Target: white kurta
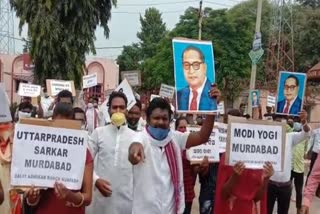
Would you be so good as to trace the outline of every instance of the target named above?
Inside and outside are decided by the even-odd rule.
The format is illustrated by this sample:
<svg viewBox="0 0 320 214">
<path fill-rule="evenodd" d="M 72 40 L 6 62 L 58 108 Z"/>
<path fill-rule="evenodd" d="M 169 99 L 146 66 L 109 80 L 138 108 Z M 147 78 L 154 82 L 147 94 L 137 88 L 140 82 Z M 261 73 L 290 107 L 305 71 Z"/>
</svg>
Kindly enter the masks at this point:
<svg viewBox="0 0 320 214">
<path fill-rule="evenodd" d="M 151 136 L 144 129 L 141 133 L 145 155 L 145 161 L 135 166 L 133 172 L 134 189 L 133 210 L 132 214 L 174 214 L 175 207 L 174 204 L 174 187 L 172 182 L 170 170 L 164 148 L 160 148 L 172 139 L 175 147 L 178 151 L 177 158 L 181 162 L 178 162 L 180 182 L 179 184 L 180 196 L 180 201 L 178 213 L 182 214 L 184 210 L 184 198 L 183 177 L 182 166 L 181 151 L 185 149 L 187 140 L 189 133 L 182 133 L 171 131 L 166 139 L 162 141 L 156 141 L 150 137 Z"/>
<path fill-rule="evenodd" d="M 98 128 L 99 127 L 104 125 L 103 116 L 101 112 L 98 109 L 94 108 L 88 108 L 86 112 L 86 118 L 87 124 L 86 128 L 89 134 L 91 134 L 95 128 L 95 124 Z"/>
<path fill-rule="evenodd" d="M 119 129 L 110 123 L 109 125 L 95 129 L 90 138 L 89 146 L 95 161 L 94 164 L 94 170 L 97 177 L 94 177 L 94 184 L 98 177 L 99 177 L 110 182 L 112 189 L 112 197 L 103 197 L 97 188 L 94 185 L 93 199 L 92 203 L 87 209 L 87 214 L 130 214 L 132 210 L 132 201 L 133 181 L 132 174 L 133 172 L 131 163 L 128 160 L 128 153 L 129 147 L 132 142 L 142 142 L 139 139 L 140 134 L 130 129 L 125 125 Z"/>
</svg>

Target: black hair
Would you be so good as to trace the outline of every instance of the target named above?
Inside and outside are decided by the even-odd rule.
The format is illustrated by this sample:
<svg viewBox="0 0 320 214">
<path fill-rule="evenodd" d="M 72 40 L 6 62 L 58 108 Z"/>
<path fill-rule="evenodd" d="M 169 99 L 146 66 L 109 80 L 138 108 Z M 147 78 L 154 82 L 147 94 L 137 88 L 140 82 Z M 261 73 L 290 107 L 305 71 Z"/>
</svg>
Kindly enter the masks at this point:
<svg viewBox="0 0 320 214">
<path fill-rule="evenodd" d="M 73 117 L 75 120 L 75 114 L 77 113 L 81 113 L 85 114 L 85 112 L 83 111 L 84 110 L 78 107 L 74 107 L 76 108 L 73 108 Z"/>
<path fill-rule="evenodd" d="M 240 106 L 240 108 L 245 107 L 247 105 L 245 103 L 241 103 Z"/>
<path fill-rule="evenodd" d="M 188 124 L 188 119 L 186 117 L 182 116 L 178 118 L 175 122 L 175 127 L 176 131 L 179 125 L 180 121 L 181 121 L 185 120 Z"/>
<path fill-rule="evenodd" d="M 229 110 L 227 115 L 233 116 L 236 117 L 242 117 L 243 116 L 240 111 L 241 110 L 235 109 L 231 109 Z"/>
<path fill-rule="evenodd" d="M 198 48 L 194 46 L 189 46 L 183 51 L 182 56 L 182 60 L 183 58 L 185 53 L 188 51 L 192 50 L 198 52 L 200 56 L 200 58 L 203 62 L 205 61 L 205 57 L 201 50 L 201 49 Z"/>
<path fill-rule="evenodd" d="M 43 93 L 47 93 L 47 89 L 45 88 L 43 88 Z"/>
<path fill-rule="evenodd" d="M 73 105 L 73 97 L 71 92 L 67 90 L 63 90 L 59 92 L 57 96 L 57 101 L 60 102 L 61 98 L 70 98 Z"/>
<path fill-rule="evenodd" d="M 126 107 L 128 103 L 128 100 L 126 96 L 123 92 L 114 91 L 110 94 L 109 99 L 107 105 L 107 106 L 111 107 L 112 100 L 115 98 L 122 98 L 125 102 Z"/>
<path fill-rule="evenodd" d="M 136 99 L 135 107 L 136 105 L 140 110 L 141 112 L 142 108 L 142 104 L 140 100 Z"/>
<path fill-rule="evenodd" d="M 66 118 L 68 118 L 72 119 L 74 115 L 74 111 L 73 110 L 72 105 L 65 103 L 57 103 L 55 106 L 53 113 L 53 118 L 57 116 L 58 115 L 60 115 Z"/>
<path fill-rule="evenodd" d="M 299 81 L 297 77 L 293 75 L 289 75 L 286 79 L 285 81 L 286 81 L 291 78 L 295 80 L 296 81 L 296 85 L 299 86 Z"/>
<path fill-rule="evenodd" d="M 33 108 L 33 105 L 31 103 L 27 102 L 24 102 L 20 103 L 18 108 L 19 110 L 20 111 L 24 109 L 30 109 L 32 112 Z"/>
<path fill-rule="evenodd" d="M 150 102 L 148 107 L 146 111 L 146 115 L 147 119 L 148 122 L 152 113 L 155 109 L 159 108 L 163 110 L 167 110 L 169 114 L 169 118 L 171 121 L 171 117 L 173 113 L 171 109 L 171 107 L 169 103 L 164 99 L 159 97 L 155 98 Z"/>
</svg>

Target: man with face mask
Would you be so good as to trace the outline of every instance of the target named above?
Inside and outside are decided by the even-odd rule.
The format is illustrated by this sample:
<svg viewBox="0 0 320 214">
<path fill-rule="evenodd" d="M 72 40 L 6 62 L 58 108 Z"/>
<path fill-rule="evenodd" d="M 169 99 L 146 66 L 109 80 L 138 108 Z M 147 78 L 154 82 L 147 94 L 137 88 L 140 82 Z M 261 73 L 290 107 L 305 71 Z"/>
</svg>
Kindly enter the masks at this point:
<svg viewBox="0 0 320 214">
<path fill-rule="evenodd" d="M 142 109 L 141 111 L 142 106 L 140 101 L 138 100 L 136 100 L 136 104 L 128 111 L 127 118 L 128 127 L 133 130 L 136 131 L 142 131 L 142 126 L 140 122 L 141 117 L 142 113 L 141 115 Z"/>
<path fill-rule="evenodd" d="M 129 129 L 126 123 L 127 104 L 128 102 L 126 96 L 121 92 L 113 92 L 110 96 L 108 102 L 109 112 L 111 119 L 111 124 L 95 129 L 90 138 L 89 144 L 94 161 L 94 187 L 93 200 L 90 207 L 87 209 L 87 213 L 92 214 L 126 214 L 132 213 L 133 187 L 132 170 L 132 166 L 128 160 L 128 151 L 129 147 L 132 142 L 141 142 L 139 139 L 139 133 Z"/>
<path fill-rule="evenodd" d="M 17 121 L 18 121 L 22 118 L 30 118 L 32 113 L 33 107 L 31 103 L 26 102 L 22 102 L 22 104 L 21 102 L 18 108 L 19 112 L 18 110 L 18 116 Z"/>
<path fill-rule="evenodd" d="M 52 112 L 49 112 L 49 108 L 50 106 L 54 101 L 54 99 L 48 95 L 47 89 L 45 87 L 43 90 L 43 96 L 41 98 L 41 104 L 43 111 L 43 116 L 44 118 L 48 118 L 52 116 Z"/>
<path fill-rule="evenodd" d="M 91 98 L 90 98 L 89 102 L 85 111 L 86 119 L 86 129 L 90 135 L 93 131 L 93 130 L 97 128 L 98 127 L 103 126 L 103 117 L 101 114 L 101 113 L 98 108 L 98 99 L 93 97 Z"/>
<path fill-rule="evenodd" d="M 212 131 L 215 117 L 212 115 L 207 115 L 199 132 L 185 133 L 181 133 L 170 130 L 170 122 L 172 113 L 170 104 L 164 99 L 160 98 L 154 98 L 149 105 L 146 112 L 147 118 L 147 127 L 142 131 L 141 135 L 143 143 L 132 143 L 130 147 L 128 158 L 133 165 L 133 177 L 134 181 L 133 194 L 135 196 L 133 200 L 133 208 L 132 213 L 137 214 L 170 214 L 183 213 L 185 206 L 182 161 L 181 153 L 184 149 L 196 146 L 207 142 Z M 207 92 L 210 97 L 219 100 L 220 92 L 213 84 L 211 91 Z"/>
</svg>

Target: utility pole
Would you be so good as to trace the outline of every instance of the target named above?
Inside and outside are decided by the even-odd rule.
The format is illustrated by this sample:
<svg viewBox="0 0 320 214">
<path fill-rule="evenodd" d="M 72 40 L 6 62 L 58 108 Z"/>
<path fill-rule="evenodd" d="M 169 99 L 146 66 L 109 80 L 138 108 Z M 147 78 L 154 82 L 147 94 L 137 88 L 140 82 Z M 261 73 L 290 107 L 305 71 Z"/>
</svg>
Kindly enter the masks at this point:
<svg viewBox="0 0 320 214">
<path fill-rule="evenodd" d="M 252 108 L 251 95 L 250 91 L 255 89 L 256 75 L 257 68 L 257 64 L 259 60 L 263 54 L 263 51 L 261 45 L 261 35 L 260 31 L 261 27 L 262 4 L 262 0 L 258 0 L 257 10 L 256 25 L 255 32 L 255 36 L 253 44 L 253 48 L 249 55 L 252 61 L 252 67 L 250 83 L 250 89 L 248 97 L 248 114 L 253 117 L 252 112 Z"/>
<path fill-rule="evenodd" d="M 202 6 L 203 2 L 204 1 L 200 0 L 199 11 L 199 21 L 198 25 L 199 29 L 198 35 L 198 39 L 201 40 L 202 36 L 202 21 L 203 17 Z"/>
</svg>

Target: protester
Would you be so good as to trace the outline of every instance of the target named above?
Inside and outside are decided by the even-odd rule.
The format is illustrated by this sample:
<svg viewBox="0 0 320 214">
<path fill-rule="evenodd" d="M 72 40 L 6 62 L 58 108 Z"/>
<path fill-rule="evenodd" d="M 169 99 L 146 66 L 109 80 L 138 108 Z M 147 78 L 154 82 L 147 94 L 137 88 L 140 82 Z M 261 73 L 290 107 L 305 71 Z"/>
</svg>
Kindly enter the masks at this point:
<svg viewBox="0 0 320 214">
<path fill-rule="evenodd" d="M 98 106 L 98 99 L 94 97 L 89 98 L 89 102 L 85 111 L 86 119 L 86 129 L 90 135 L 92 133 L 95 128 L 96 130 L 96 128 L 104 125 L 104 119 L 102 114 L 103 113 L 99 111 Z"/>
<path fill-rule="evenodd" d="M 73 107 L 73 114 L 74 112 L 73 119 L 76 120 L 80 121 L 82 125 L 81 124 L 81 129 L 84 130 L 85 130 L 86 122 L 85 112 L 80 108 L 79 107 L 75 107 L 74 109 Z"/>
<path fill-rule="evenodd" d="M 1 181 L 0 179 L 0 205 L 3 203 L 4 199 L 4 193 Z"/>
<path fill-rule="evenodd" d="M 48 109 L 47 116 L 48 118 L 52 117 L 54 108 L 57 103 L 65 103 L 70 105 L 73 106 L 73 102 L 74 102 L 72 93 L 70 91 L 66 90 L 61 90 L 57 95 L 55 99 L 51 104 Z"/>
<path fill-rule="evenodd" d="M 300 118 L 302 126 L 303 127 L 301 132 L 291 132 L 286 134 L 286 142 L 284 151 L 284 160 L 285 160 L 283 172 L 275 172 L 273 176 L 270 179 L 268 186 L 268 214 L 272 214 L 273 212 L 275 202 L 277 201 L 277 207 L 278 213 L 287 214 L 289 210 L 292 190 L 292 183 L 290 177 L 291 177 L 292 161 L 292 150 L 294 146 L 307 140 L 309 137 L 310 128 L 307 123 L 307 116 L 308 116 L 306 111 L 302 111 L 300 114 Z M 278 117 L 276 115 L 275 119 Z"/>
<path fill-rule="evenodd" d="M 127 119 L 128 127 L 133 130 L 136 131 L 142 131 L 142 126 L 140 122 L 141 122 L 142 110 L 142 105 L 140 101 L 138 100 L 136 100 L 136 102 L 134 106 L 129 110 L 126 119 Z"/>
<path fill-rule="evenodd" d="M 214 212 L 216 214 L 236 214 L 240 213 L 251 214 L 266 214 L 266 191 L 268 182 L 273 173 L 273 167 L 268 161 L 261 170 L 246 169 L 244 162 L 238 162 L 233 166 L 229 166 L 225 164 L 225 153 L 223 153 L 220 159 L 216 189 Z M 231 109 L 225 117 L 225 122 L 226 124 L 228 115 L 236 117 L 242 117 L 243 115 L 238 109 Z"/>
<path fill-rule="evenodd" d="M 308 144 L 308 140 L 304 140 L 304 142 L 298 144 L 293 147 L 293 156 L 292 160 L 293 164 L 292 165 L 291 178 L 291 182 L 294 181 L 294 183 L 296 194 L 296 203 L 297 213 L 299 214 L 301 213 L 302 203 L 302 193 L 304 181 L 304 166 L 305 168 L 304 158 L 307 151 Z M 300 122 L 294 122 L 293 126 L 294 132 L 301 132 L 302 127 Z"/>
<path fill-rule="evenodd" d="M 313 199 L 316 194 L 317 189 L 320 183 L 320 156 L 318 156 L 315 162 L 312 170 L 308 179 L 308 182 L 306 186 L 305 187 L 303 195 L 303 199 L 302 206 L 303 204 L 302 210 L 302 214 L 309 214 L 310 212 L 310 210 L 309 210 Z"/>
<path fill-rule="evenodd" d="M 307 182 L 309 177 L 311 173 L 315 162 L 318 156 L 318 154 L 320 150 L 320 128 L 317 129 L 313 130 L 310 139 L 310 141 L 308 149 L 308 158 L 311 160 L 310 165 L 309 172 L 307 178 Z"/>
<path fill-rule="evenodd" d="M 51 115 L 49 109 L 50 105 L 54 102 L 54 99 L 48 95 L 47 89 L 45 87 L 43 90 L 43 96 L 41 98 L 41 106 L 43 110 L 43 116 L 44 118 L 48 118 L 52 116 L 52 112 L 51 111 Z"/>
<path fill-rule="evenodd" d="M 30 118 L 32 113 L 33 107 L 31 103 L 27 102 L 23 102 L 19 104 L 18 111 L 18 118 L 17 116 L 16 121 L 18 121 L 22 118 Z"/>
<path fill-rule="evenodd" d="M 87 209 L 87 213 L 94 214 L 98 213 L 115 214 L 128 214 L 132 212 L 133 188 L 132 167 L 128 160 L 128 153 L 129 147 L 132 142 L 140 142 L 138 133 L 128 128 L 126 121 L 127 105 L 128 103 L 126 95 L 121 92 L 113 92 L 110 96 L 107 104 L 109 108 L 108 110 L 111 118 L 111 123 L 103 127 L 99 127 L 93 131 L 90 141 L 90 148 L 95 161 L 94 190 L 93 204 Z"/>
<path fill-rule="evenodd" d="M 196 180 L 196 173 L 194 173 L 193 168 L 189 160 L 187 159 L 186 150 L 182 150 L 182 156 L 183 176 L 184 185 L 185 199 L 185 209 L 183 213 L 184 214 L 191 214 L 192 208 L 193 199 L 195 198 L 195 193 L 194 188 Z M 178 132 L 185 133 L 187 130 L 188 123 L 186 117 L 180 117 L 176 120 L 175 125 L 175 130 L 180 131 Z"/>
<path fill-rule="evenodd" d="M 19 201 L 19 197 L 16 193 L 11 199 L 9 192 L 11 188 L 10 183 L 10 169 L 12 157 L 12 153 L 13 133 L 13 125 L 10 121 L 6 122 L 0 123 L 0 180 L 1 180 L 4 197 L 4 201 L 2 205 L 0 207 L 0 213 L 3 214 L 10 214 L 13 207 L 11 205 L 15 204 L 17 203 L 12 203 Z M 20 202 L 20 208 L 21 206 L 21 200 Z"/>
<path fill-rule="evenodd" d="M 44 214 L 42 213 L 51 214 L 55 213 L 64 214 L 84 214 L 85 212 L 84 207 L 89 205 L 91 203 L 92 195 L 92 184 L 93 164 L 93 160 L 89 152 L 87 150 L 86 156 L 86 160 L 82 186 L 80 190 L 76 191 L 72 191 L 66 188 L 63 183 L 55 182 L 54 188 L 50 188 L 45 190 L 40 190 L 36 188 L 32 187 L 26 192 L 27 202 L 29 206 L 35 206 L 35 214 Z M 73 110 L 71 105 L 66 103 L 56 103 L 53 114 L 53 119 L 58 120 L 64 120 L 73 118 Z"/>
<path fill-rule="evenodd" d="M 133 214 L 148 214 L 164 214 L 183 213 L 184 209 L 184 196 L 183 177 L 181 151 L 185 149 L 206 143 L 210 137 L 214 121 L 214 115 L 207 115 L 199 132 L 185 133 L 181 133 L 174 131 L 170 131 L 170 122 L 172 114 L 170 104 L 165 100 L 161 98 L 156 98 L 151 101 L 146 112 L 147 118 L 147 128 L 140 133 L 144 143 L 135 143 L 131 144 L 129 152 L 129 160 L 134 165 L 133 170 L 134 184 L 133 195 L 135 196 L 133 200 Z M 210 97 L 213 97 L 219 100 L 220 92 L 214 85 L 209 93 Z"/>
</svg>

